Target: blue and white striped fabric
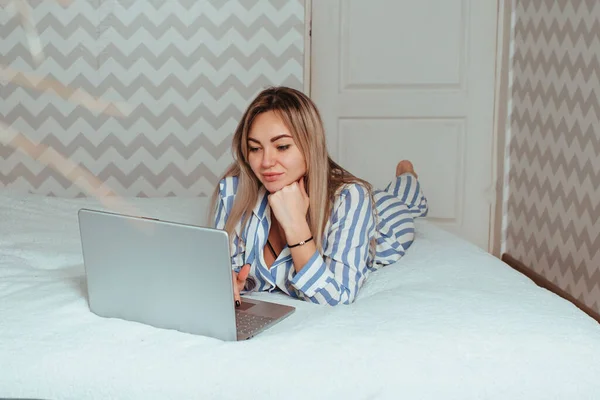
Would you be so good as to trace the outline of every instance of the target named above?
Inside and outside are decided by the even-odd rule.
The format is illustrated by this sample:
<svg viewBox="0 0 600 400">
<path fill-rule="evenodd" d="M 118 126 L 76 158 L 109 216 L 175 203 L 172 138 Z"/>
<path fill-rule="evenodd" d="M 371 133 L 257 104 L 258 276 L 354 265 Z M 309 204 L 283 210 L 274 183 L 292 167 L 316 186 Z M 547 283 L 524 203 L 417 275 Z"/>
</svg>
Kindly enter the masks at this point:
<svg viewBox="0 0 600 400">
<path fill-rule="evenodd" d="M 360 288 L 369 274 L 381 267 L 398 261 L 406 252 L 414 240 L 414 218 L 425 216 L 428 210 L 427 201 L 416 178 L 410 174 L 403 174 L 390 183 L 386 189 L 374 191 L 375 211 L 372 206 L 372 200 L 364 186 L 356 184 L 347 184 L 338 192 L 330 218 L 325 227 L 322 246 L 322 254 L 316 251 L 307 264 L 296 274 L 290 250 L 286 246 L 269 269 L 264 260 L 264 251 L 271 223 L 271 215 L 266 190 L 261 188 L 258 201 L 244 230 L 241 229 L 241 222 L 236 226 L 231 248 L 232 268 L 237 271 L 245 264 L 251 264 L 250 275 L 257 285 L 252 290 L 267 291 L 280 290 L 291 296 L 316 303 L 334 305 L 353 302 Z M 223 229 L 233 205 L 238 183 L 237 177 L 227 177 L 220 182 L 220 200 L 217 205 L 214 227 Z M 370 252 L 370 242 L 374 239 L 376 244 L 375 255 Z"/>
</svg>

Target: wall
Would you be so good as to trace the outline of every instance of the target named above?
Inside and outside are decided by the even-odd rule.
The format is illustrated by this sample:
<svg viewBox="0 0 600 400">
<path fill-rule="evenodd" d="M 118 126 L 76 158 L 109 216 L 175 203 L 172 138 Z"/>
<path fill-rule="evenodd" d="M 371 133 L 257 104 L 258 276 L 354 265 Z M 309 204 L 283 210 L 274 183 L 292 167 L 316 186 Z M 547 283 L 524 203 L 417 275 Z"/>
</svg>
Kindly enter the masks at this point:
<svg viewBox="0 0 600 400">
<path fill-rule="evenodd" d="M 238 120 L 251 98 L 265 86 L 281 84 L 302 89 L 304 56 L 304 0 L 26 0 L 11 0 L 0 15 L 0 188 L 67 197 L 112 193 L 128 196 L 202 196 L 210 193 L 219 176 L 231 160 L 230 140 Z"/>
<path fill-rule="evenodd" d="M 514 53 L 512 57 L 512 75 L 509 140 L 508 191 L 506 199 L 505 231 L 506 239 L 502 250 L 560 287 L 595 311 L 600 311 L 600 2 L 588 0 L 515 0 L 514 4 Z"/>
</svg>

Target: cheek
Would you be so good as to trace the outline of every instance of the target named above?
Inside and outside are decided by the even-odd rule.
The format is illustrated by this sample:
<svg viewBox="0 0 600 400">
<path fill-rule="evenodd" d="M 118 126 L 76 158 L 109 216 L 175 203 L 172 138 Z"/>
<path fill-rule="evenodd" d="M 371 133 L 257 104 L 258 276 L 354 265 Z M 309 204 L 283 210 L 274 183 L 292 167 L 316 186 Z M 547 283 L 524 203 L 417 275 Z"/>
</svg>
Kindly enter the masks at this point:
<svg viewBox="0 0 600 400">
<path fill-rule="evenodd" d="M 296 168 L 305 172 L 306 172 L 306 161 L 304 157 L 300 154 L 299 153 L 296 162 Z"/>
<path fill-rule="evenodd" d="M 250 152 L 247 159 L 250 166 L 255 175 L 260 164 L 260 160 L 257 160 L 257 157 L 251 153 Z"/>
</svg>

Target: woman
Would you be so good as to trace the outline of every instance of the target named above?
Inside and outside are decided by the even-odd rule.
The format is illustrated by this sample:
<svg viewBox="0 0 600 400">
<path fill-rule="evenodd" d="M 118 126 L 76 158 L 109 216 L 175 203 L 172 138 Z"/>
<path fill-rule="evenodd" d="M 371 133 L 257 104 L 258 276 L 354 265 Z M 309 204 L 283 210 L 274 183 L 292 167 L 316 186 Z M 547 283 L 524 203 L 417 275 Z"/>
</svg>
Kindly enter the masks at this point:
<svg viewBox="0 0 600 400">
<path fill-rule="evenodd" d="M 216 228 L 225 230 L 230 234 L 235 301 L 240 306 L 240 294 L 250 290 L 272 291 L 278 289 L 291 296 L 316 303 L 333 305 L 352 303 L 370 272 L 401 259 L 414 240 L 414 218 L 427 215 L 427 201 L 422 193 L 411 163 L 404 160 L 397 165 L 396 178 L 384 191 L 374 191 L 368 183 L 355 177 L 331 160 L 328 154 L 323 126 L 316 106 L 305 94 L 291 88 L 277 87 L 264 90 L 249 105 L 237 127 L 232 143 L 234 162 L 225 173 L 213 195 L 211 220 Z"/>
</svg>

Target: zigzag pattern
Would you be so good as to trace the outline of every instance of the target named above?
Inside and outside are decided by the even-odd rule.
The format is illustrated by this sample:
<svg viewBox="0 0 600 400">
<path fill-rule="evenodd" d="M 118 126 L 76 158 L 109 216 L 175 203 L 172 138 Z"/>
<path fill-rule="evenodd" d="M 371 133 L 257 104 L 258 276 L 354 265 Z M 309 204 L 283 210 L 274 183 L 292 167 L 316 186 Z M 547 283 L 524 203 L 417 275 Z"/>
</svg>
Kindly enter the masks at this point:
<svg viewBox="0 0 600 400">
<path fill-rule="evenodd" d="M 91 142 L 85 134 L 79 134 L 72 140 L 65 144 L 62 139 L 48 133 L 39 144 L 33 144 L 34 151 L 42 151 L 46 148 L 52 149 L 60 154 L 74 154 L 78 151 L 85 151 L 94 160 L 98 160 L 107 152 L 114 151 L 121 157 L 128 160 L 138 151 L 143 150 L 149 153 L 151 157 L 158 159 L 170 150 L 174 151 L 185 160 L 188 160 L 201 149 L 216 158 L 220 158 L 229 152 L 229 143 L 225 141 L 215 146 L 205 135 L 196 135 L 190 143 L 183 143 L 176 135 L 170 134 L 157 144 L 144 135 L 135 136 L 131 143 L 123 143 L 115 134 L 110 134 L 97 145 Z M 8 146 L 0 144 L 0 154 L 8 154 L 13 153 L 8 149 L 16 147 L 20 140 L 26 140 L 25 136 L 19 135 L 19 137 L 12 140 Z M 8 155 L 6 161 L 10 160 Z"/>
<path fill-rule="evenodd" d="M 140 104 L 125 118 L 119 120 L 119 125 L 124 129 L 131 129 L 133 125 L 141 120 L 148 122 L 156 130 L 168 125 L 176 131 L 183 129 L 188 130 L 201 118 L 206 119 L 216 130 L 230 118 L 238 119 L 241 114 L 240 110 L 237 106 L 230 104 L 222 104 L 214 114 L 198 108 L 188 115 L 181 111 L 180 107 L 170 104 L 162 110 L 155 112 L 144 104 Z M 74 111 L 65 114 L 53 104 L 51 103 L 43 107 L 39 113 L 35 114 L 27 107 L 20 104 L 14 107 L 8 114 L 2 117 L 5 122 L 17 127 L 17 122 L 21 122 L 32 130 L 40 130 L 50 118 L 65 130 L 81 120 L 87 122 L 90 127 L 96 131 L 102 131 L 105 123 L 114 118 L 103 114 L 99 115 L 92 111 L 78 108 Z M 145 133 L 149 138 L 153 135 Z"/>
<path fill-rule="evenodd" d="M 600 3 L 580 0 L 538 1 L 516 0 L 515 49 L 513 60 L 513 72 L 511 128 L 509 189 L 506 251 L 575 296 L 600 313 L 600 133 L 600 60 L 597 53 L 600 43 Z"/>
<path fill-rule="evenodd" d="M 10 189 L 27 190 L 33 192 L 45 193 L 49 196 L 66 197 L 88 197 L 93 188 L 100 196 L 119 195 L 119 192 L 128 191 L 135 193 L 135 197 L 161 197 L 176 196 L 183 197 L 182 193 L 186 192 L 192 197 L 201 197 L 210 196 L 215 187 L 205 176 L 196 176 L 195 182 L 190 186 L 183 187 L 179 181 L 172 177 L 168 177 L 162 184 L 155 187 L 147 185 L 146 178 L 142 177 L 136 180 L 129 186 L 123 184 L 109 174 L 105 174 L 108 178 L 103 184 L 103 188 L 91 183 L 87 179 L 82 177 L 75 179 L 76 174 L 71 174 L 67 180 L 63 174 L 49 168 L 45 169 L 43 173 L 36 175 L 24 167 L 17 171 L 25 174 L 16 178 L 10 183 L 5 186 Z M 52 192 L 56 189 L 59 193 Z"/>
<path fill-rule="evenodd" d="M 173 32 L 179 34 L 182 40 L 186 41 L 208 36 L 214 40 L 223 40 L 232 26 L 236 26 L 236 32 L 245 38 L 251 38 L 263 29 L 273 38 L 277 38 L 295 31 L 298 19 L 293 10 L 283 17 L 287 19 L 275 21 L 263 14 L 258 15 L 256 19 L 250 20 L 234 15 L 227 16 L 225 20 L 217 24 L 211 18 L 209 14 L 202 14 L 192 20 L 191 24 L 186 24 L 174 13 L 157 14 L 155 20 L 150 20 L 147 15 L 136 14 L 134 19 L 127 21 L 111 20 L 111 28 L 117 31 L 125 39 L 131 39 L 138 31 L 142 30 L 154 40 L 160 40 L 168 32 Z M 36 29 L 42 37 L 46 32 L 51 32 L 68 42 L 73 34 L 83 31 L 92 36 L 96 29 L 96 25 L 86 17 L 82 15 L 75 19 L 64 20 L 53 14 L 47 14 L 36 22 Z M 20 41 L 18 33 L 21 28 L 21 22 L 17 19 L 10 19 L 8 23 L 0 27 L 0 34 L 8 40 Z"/>
<path fill-rule="evenodd" d="M 205 91 L 213 100 L 220 98 L 224 93 L 224 88 L 228 88 L 225 92 L 238 93 L 245 91 L 255 93 L 261 89 L 270 82 L 269 77 L 263 73 L 251 76 L 241 76 L 245 80 L 250 80 L 247 84 L 237 76 L 230 75 L 216 83 L 206 76 L 199 76 L 187 82 L 182 81 L 179 77 L 172 74 L 155 83 L 148 77 L 143 75 L 135 77 L 132 81 L 125 83 L 114 75 L 110 75 L 97 86 L 94 86 L 92 81 L 81 74 L 74 76 L 69 86 L 89 93 L 96 90 L 104 93 L 113 92 L 123 98 L 144 89 L 153 99 L 159 99 L 170 90 L 187 101 L 198 92 Z M 26 91 L 26 98 L 37 99 L 47 94 L 42 88 L 43 82 L 35 82 L 25 77 L 20 72 L 11 76 L 14 80 L 30 82 L 30 88 L 8 82 L 3 88 L 3 95 L 7 100 L 18 101 L 8 98 L 21 89 Z M 57 81 L 52 74 L 48 74 L 48 80 Z M 299 86 L 300 82 L 290 79 Z M 21 93 L 14 96 L 22 96 Z"/>
<path fill-rule="evenodd" d="M 192 68 L 201 58 L 216 70 L 220 70 L 231 60 L 242 60 L 249 65 L 254 65 L 262 59 L 266 61 L 275 72 L 279 70 L 292 60 L 302 60 L 302 50 L 294 46 L 286 47 L 281 54 L 275 54 L 269 50 L 269 45 L 261 43 L 255 48 L 246 47 L 243 54 L 239 48 L 228 47 L 219 54 L 215 54 L 205 43 L 196 44 L 189 54 L 184 53 L 178 46 L 170 45 L 161 52 L 157 54 L 142 43 L 131 52 L 126 54 L 117 46 L 112 43 L 106 46 L 105 51 L 111 55 L 111 61 L 115 61 L 122 69 L 129 69 L 137 60 L 144 59 L 156 69 L 164 67 L 172 59 L 182 66 Z M 85 61 L 89 67 L 95 68 L 98 61 L 95 55 L 90 52 L 79 47 L 75 47 L 67 52 L 58 48 L 51 42 L 44 46 L 44 53 L 48 60 L 52 60 L 57 66 L 65 70 L 71 66 L 74 60 Z M 21 43 L 16 43 L 3 58 L 7 60 L 21 60 L 33 70 L 38 65 L 31 59 L 30 49 Z"/>
<path fill-rule="evenodd" d="M 4 83 L 0 88 L 0 120 L 12 129 L 0 136 L 0 186 L 56 196 L 75 197 L 89 195 L 89 189 L 126 196 L 199 196 L 211 194 L 217 180 L 231 160 L 230 147 L 231 136 L 243 111 L 254 95 L 266 86 L 285 85 L 302 89 L 304 46 L 304 1 L 262 0 L 225 1 L 217 0 L 124 0 L 105 2 L 74 0 L 64 3 L 41 0 L 26 0 L 42 46 L 43 60 L 33 59 L 26 32 L 19 17 L 8 18 L 0 28 L 0 77 Z M 72 163 L 69 168 L 59 163 L 64 157 Z M 82 94 L 99 101 L 82 100 Z M 96 183 L 88 182 L 88 172 Z M 28 151 L 20 149 L 24 142 Z"/>
<path fill-rule="evenodd" d="M 139 164 L 128 173 L 122 171 L 116 164 L 109 162 L 103 169 L 94 174 L 101 182 L 109 183 L 112 178 L 121 186 L 126 189 L 130 189 L 134 184 L 140 181 L 152 179 L 156 181 L 155 186 L 162 186 L 171 179 L 177 182 L 182 182 L 188 177 L 193 177 L 197 182 L 201 177 L 213 182 L 217 178 L 206 165 L 202 164 L 195 167 L 189 174 L 185 174 L 174 163 L 170 163 L 166 166 L 162 168 L 160 172 L 153 171 L 144 164 Z M 83 176 L 76 172 L 69 173 L 66 177 L 54 169 L 50 168 L 46 168 L 38 174 L 34 174 L 23 164 L 17 164 L 8 175 L 0 174 L 0 177 L 10 185 L 18 178 L 24 178 L 35 188 L 39 188 L 50 177 L 56 180 L 62 187 L 66 189 L 72 186 L 75 181 Z M 214 188 L 214 184 L 204 188 L 203 194 L 210 193 Z"/>
</svg>

